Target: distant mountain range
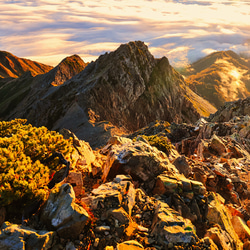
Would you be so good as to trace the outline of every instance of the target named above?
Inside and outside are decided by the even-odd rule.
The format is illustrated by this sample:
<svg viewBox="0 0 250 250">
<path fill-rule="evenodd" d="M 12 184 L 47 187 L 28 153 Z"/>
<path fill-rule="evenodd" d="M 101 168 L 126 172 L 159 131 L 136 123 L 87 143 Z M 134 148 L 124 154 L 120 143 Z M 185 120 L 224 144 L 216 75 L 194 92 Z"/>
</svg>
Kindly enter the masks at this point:
<svg viewBox="0 0 250 250">
<path fill-rule="evenodd" d="M 240 98 L 245 98 L 250 96 L 250 61 L 243 58 L 238 55 L 232 51 L 219 51 L 211 54 L 205 57 L 190 65 L 190 66 L 186 73 L 186 81 L 190 88 L 198 94 L 207 100 L 217 108 L 221 106 L 226 102 L 234 101 Z"/>
<path fill-rule="evenodd" d="M 32 76 L 33 76 L 46 73 L 52 69 L 53 69 L 53 67 L 40 63 L 32 61 L 27 59 L 19 58 L 6 51 L 0 51 L 0 78 L 9 78 L 7 77 L 15 78 L 19 77 L 28 71 L 31 72 Z"/>
<path fill-rule="evenodd" d="M 120 45 L 118 49 L 113 52 L 102 55 L 94 62 L 87 64 L 78 56 L 74 55 L 66 58 L 55 68 L 46 65 L 40 66 L 44 72 L 34 70 L 34 65 L 42 65 L 28 60 L 29 64 L 20 64 L 18 58 L 14 56 L 8 58 L 13 58 L 8 69 L 5 63 L 6 73 L 0 76 L 5 77 L 0 80 L 0 119 L 8 120 L 18 117 L 26 119 L 35 126 L 46 125 L 49 129 L 58 130 L 65 127 L 69 129 L 80 138 L 90 142 L 93 147 L 99 146 L 114 133 L 122 133 L 139 129 L 151 122 L 157 120 L 164 120 L 178 123 L 185 122 L 189 123 L 194 122 L 201 116 L 206 116 L 217 111 L 211 103 L 218 107 L 226 101 L 232 101 L 239 98 L 248 96 L 250 88 L 249 71 L 249 63 L 232 51 L 214 53 L 192 64 L 189 69 L 189 74 L 186 74 L 186 81 L 170 64 L 166 57 L 159 59 L 154 58 L 144 43 L 140 41 Z M 5 61 L 6 55 L 12 55 L 3 51 L 0 57 L 0 62 Z M 13 69 L 18 69 L 18 73 L 13 77 Z"/>
</svg>

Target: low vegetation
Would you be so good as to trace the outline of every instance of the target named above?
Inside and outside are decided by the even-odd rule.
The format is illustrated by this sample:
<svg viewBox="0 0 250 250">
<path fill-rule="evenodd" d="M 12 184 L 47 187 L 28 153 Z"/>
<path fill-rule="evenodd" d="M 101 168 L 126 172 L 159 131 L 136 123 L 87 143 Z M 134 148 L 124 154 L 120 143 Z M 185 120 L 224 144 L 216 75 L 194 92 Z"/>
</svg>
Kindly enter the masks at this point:
<svg viewBox="0 0 250 250">
<path fill-rule="evenodd" d="M 70 156 L 73 151 L 72 141 L 63 139 L 63 136 L 54 131 L 50 131 L 45 127 L 34 127 L 30 124 L 26 124 L 26 120 L 21 119 L 17 119 L 7 122 L 4 121 L 0 122 L 0 206 L 5 206 L 13 204 L 12 203 L 25 205 L 36 199 L 46 200 L 48 193 L 48 188 L 47 186 L 53 173 L 62 167 L 59 163 L 59 159 L 57 157 L 46 165 L 42 163 L 45 159 L 51 156 L 55 152 L 59 152 L 63 154 L 65 158 L 71 161 Z"/>
</svg>

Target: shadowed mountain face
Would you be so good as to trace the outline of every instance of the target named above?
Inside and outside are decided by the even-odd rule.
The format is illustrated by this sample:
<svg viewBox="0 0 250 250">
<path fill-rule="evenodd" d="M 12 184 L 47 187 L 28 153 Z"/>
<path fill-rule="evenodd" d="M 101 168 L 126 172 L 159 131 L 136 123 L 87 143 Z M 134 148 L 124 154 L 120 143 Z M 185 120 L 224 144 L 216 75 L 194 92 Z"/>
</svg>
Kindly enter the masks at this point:
<svg viewBox="0 0 250 250">
<path fill-rule="evenodd" d="M 26 72 L 31 72 L 32 76 L 33 76 L 46 73 L 52 69 L 54 68 L 51 66 L 46 65 L 33 61 L 27 59 L 19 58 L 15 56 L 8 52 L 2 51 L 0 51 L 0 78 L 9 78 L 7 77 L 15 78 L 19 77 L 25 73 Z"/>
<path fill-rule="evenodd" d="M 215 112 L 214 108 L 208 103 L 204 104 L 201 98 L 195 94 L 186 86 L 182 76 L 171 67 L 167 58 L 156 59 L 152 56 L 143 42 L 138 41 L 121 45 L 116 51 L 102 55 L 95 61 L 91 63 L 83 70 L 86 65 L 76 56 L 65 60 L 58 66 L 46 74 L 34 78 L 29 77 L 22 82 L 21 78 L 4 85 L 6 89 L 22 84 L 26 86 L 27 92 L 20 92 L 20 95 L 15 97 L 15 107 L 13 107 L 10 95 L 6 96 L 4 100 L 0 102 L 2 112 L 1 117 L 5 119 L 12 119 L 16 117 L 27 118 L 30 123 L 37 126 L 45 125 L 50 129 L 57 130 L 65 127 L 71 130 L 80 138 L 90 142 L 92 146 L 98 146 L 100 142 L 96 142 L 97 134 L 109 132 L 113 129 L 119 128 L 125 131 L 134 131 L 146 125 L 150 122 L 159 119 L 177 123 L 184 122 L 195 122 L 200 116 L 197 110 L 210 114 L 209 107 Z M 64 79 L 62 75 L 68 75 Z M 74 76 L 76 72 L 81 72 Z"/>
<path fill-rule="evenodd" d="M 250 67 L 249 62 L 232 51 L 223 51 L 219 52 L 216 52 L 192 64 L 189 70 L 189 75 L 186 79 L 187 84 L 188 82 L 190 88 L 214 105 L 217 109 L 225 103 L 225 102 L 234 101 L 240 98 L 245 98 L 250 96 Z"/>
</svg>

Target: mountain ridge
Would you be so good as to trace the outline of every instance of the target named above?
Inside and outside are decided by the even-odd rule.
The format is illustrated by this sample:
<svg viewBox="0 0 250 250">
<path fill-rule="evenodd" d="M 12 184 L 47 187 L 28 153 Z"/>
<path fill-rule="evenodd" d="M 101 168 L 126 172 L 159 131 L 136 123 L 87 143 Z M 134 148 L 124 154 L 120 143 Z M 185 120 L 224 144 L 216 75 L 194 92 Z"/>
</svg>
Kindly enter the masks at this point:
<svg viewBox="0 0 250 250">
<path fill-rule="evenodd" d="M 234 101 L 240 98 L 245 98 L 250 96 L 250 69 L 249 62 L 232 51 L 221 51 L 219 52 L 215 52 L 205 57 L 190 65 L 190 66 L 186 75 L 186 81 L 190 88 L 214 105 L 217 109 L 221 106 L 226 102 Z"/>
<path fill-rule="evenodd" d="M 25 72 L 30 71 L 33 76 L 46 73 L 52 69 L 53 69 L 53 67 L 37 62 L 27 59 L 17 57 L 14 55 L 8 52 L 4 51 L 0 51 L 0 78 L 6 78 L 10 77 L 13 78 L 17 78 L 24 74 Z"/>
<path fill-rule="evenodd" d="M 2 118 L 12 119 L 16 117 L 25 118 L 35 126 L 46 125 L 49 129 L 58 130 L 65 127 L 73 131 L 79 138 L 91 141 L 95 140 L 94 131 L 107 133 L 107 124 L 111 123 L 108 128 L 132 131 L 136 130 L 155 120 L 166 120 L 170 122 L 195 122 L 200 116 L 190 100 L 195 96 L 187 87 L 183 78 L 169 63 L 168 58 L 155 59 L 149 51 L 147 46 L 141 41 L 136 41 L 123 44 L 115 51 L 102 55 L 94 62 L 89 63 L 86 67 L 77 74 L 71 77 L 62 84 L 57 84 L 51 85 L 54 78 L 50 76 L 51 72 L 35 77 L 32 81 L 32 96 L 31 94 L 20 102 L 10 113 L 6 112 Z M 200 101 L 196 101 L 197 106 Z M 203 105 L 205 110 L 207 105 Z"/>
</svg>

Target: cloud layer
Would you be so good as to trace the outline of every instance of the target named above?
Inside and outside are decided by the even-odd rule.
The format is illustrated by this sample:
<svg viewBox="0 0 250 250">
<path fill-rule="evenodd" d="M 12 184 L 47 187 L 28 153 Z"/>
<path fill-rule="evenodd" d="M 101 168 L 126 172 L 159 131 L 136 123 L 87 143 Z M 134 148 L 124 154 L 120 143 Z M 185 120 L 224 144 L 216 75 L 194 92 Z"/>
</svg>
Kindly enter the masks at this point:
<svg viewBox="0 0 250 250">
<path fill-rule="evenodd" d="M 95 59 L 102 53 L 116 49 L 120 44 L 135 40 L 141 40 L 147 43 L 151 52 L 157 57 L 167 56 L 172 64 L 177 66 L 197 59 L 213 51 L 231 49 L 237 52 L 249 53 L 250 47 L 250 1 L 230 0 L 203 0 L 199 1 L 181 0 L 104 0 L 81 1 L 77 0 L 37 0 L 33 1 L 15 0 L 0 0 L 1 11 L 0 16 L 0 50 L 6 50 L 20 57 L 24 57 L 51 65 L 57 65 L 64 57 L 74 54 L 78 54 L 87 62 Z"/>
</svg>

